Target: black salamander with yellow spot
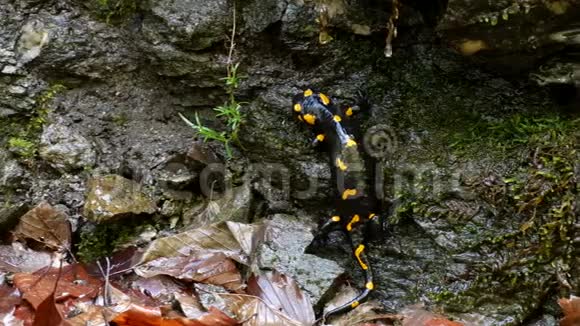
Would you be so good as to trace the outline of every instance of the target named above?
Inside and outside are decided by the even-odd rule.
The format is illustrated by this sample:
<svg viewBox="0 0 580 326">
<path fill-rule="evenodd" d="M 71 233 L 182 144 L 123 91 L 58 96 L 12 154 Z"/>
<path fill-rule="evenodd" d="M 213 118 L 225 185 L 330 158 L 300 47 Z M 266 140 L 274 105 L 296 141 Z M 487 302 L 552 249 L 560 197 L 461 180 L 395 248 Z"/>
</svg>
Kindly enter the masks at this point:
<svg viewBox="0 0 580 326">
<path fill-rule="evenodd" d="M 296 118 L 307 125 L 313 130 L 315 135 L 314 144 L 323 143 L 330 153 L 331 165 L 336 182 L 336 187 L 338 194 L 335 210 L 336 214 L 332 216 L 321 226 L 318 236 L 336 230 L 343 230 L 351 241 L 353 255 L 358 265 L 365 274 L 365 283 L 363 291 L 356 297 L 345 304 L 325 313 L 324 317 L 348 311 L 355 308 L 362 302 L 367 299 L 371 291 L 375 288 L 371 267 L 366 256 L 367 246 L 365 240 L 366 228 L 371 227 L 377 227 L 379 223 L 376 210 L 376 199 L 371 192 L 371 188 L 368 183 L 368 173 L 356 139 L 348 133 L 344 126 L 343 122 L 351 117 L 355 110 L 351 106 L 340 110 L 334 105 L 329 97 L 322 93 L 308 89 L 293 98 L 293 113 Z"/>
</svg>

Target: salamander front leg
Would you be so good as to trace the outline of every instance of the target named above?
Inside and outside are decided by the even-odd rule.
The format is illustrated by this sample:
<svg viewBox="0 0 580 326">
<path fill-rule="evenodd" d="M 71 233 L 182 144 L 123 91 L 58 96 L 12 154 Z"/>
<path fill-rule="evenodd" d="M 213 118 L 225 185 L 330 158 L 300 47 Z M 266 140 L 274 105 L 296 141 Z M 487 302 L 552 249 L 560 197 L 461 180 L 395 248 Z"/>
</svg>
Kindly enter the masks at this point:
<svg viewBox="0 0 580 326">
<path fill-rule="evenodd" d="M 342 115 L 346 117 L 350 117 L 354 115 L 358 112 L 360 111 L 360 107 L 356 106 L 347 106 L 342 109 Z"/>
<path fill-rule="evenodd" d="M 370 105 L 368 101 L 368 97 L 365 91 L 361 90 L 360 90 L 356 92 L 355 100 L 356 104 L 349 106 L 343 107 L 341 111 L 342 111 L 342 116 L 345 117 L 350 117 L 357 114 L 358 113 L 363 111 L 367 111 L 370 109 Z"/>
<path fill-rule="evenodd" d="M 359 244 L 355 246 L 353 250 L 353 254 L 359 266 L 363 271 L 365 275 L 365 283 L 364 290 L 357 296 L 343 305 L 324 313 L 324 320 L 333 315 L 349 311 L 355 308 L 368 299 L 369 294 L 374 290 L 373 276 L 371 267 L 365 253 L 366 246 L 360 242 Z"/>
<path fill-rule="evenodd" d="M 313 147 L 317 146 L 324 141 L 325 137 L 326 136 L 322 133 L 319 134 L 318 133 L 314 139 L 313 139 L 312 143 L 311 143 Z"/>
<path fill-rule="evenodd" d="M 326 222 L 325 220 L 324 224 L 317 230 L 315 238 L 325 236 L 330 232 L 338 230 L 341 225 L 340 223 L 341 221 L 341 217 L 337 215 L 330 217 Z"/>
</svg>

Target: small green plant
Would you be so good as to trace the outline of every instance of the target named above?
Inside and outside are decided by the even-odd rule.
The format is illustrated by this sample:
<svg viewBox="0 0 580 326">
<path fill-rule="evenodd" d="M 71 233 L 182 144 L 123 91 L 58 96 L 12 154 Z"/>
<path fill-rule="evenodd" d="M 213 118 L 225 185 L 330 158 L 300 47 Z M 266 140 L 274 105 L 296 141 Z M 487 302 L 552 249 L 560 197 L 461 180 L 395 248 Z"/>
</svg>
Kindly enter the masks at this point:
<svg viewBox="0 0 580 326">
<path fill-rule="evenodd" d="M 532 141 L 540 141 L 544 138 L 549 136 L 553 137 L 567 133 L 571 129 L 578 125 L 579 120 L 571 120 L 556 116 L 546 116 L 528 117 L 517 114 L 496 122 L 477 122 L 466 131 L 459 132 L 451 136 L 453 141 L 450 146 L 455 150 L 461 152 L 470 150 L 480 151 L 482 146 L 486 146 L 487 149 L 505 152 L 516 147 L 530 143 Z"/>
<path fill-rule="evenodd" d="M 200 134 L 204 139 L 204 141 L 215 140 L 224 143 L 227 155 L 231 157 L 231 150 L 229 146 L 229 138 L 225 132 L 219 132 L 211 128 L 205 126 L 200 122 L 199 117 L 196 112 L 195 117 L 195 123 L 192 122 L 185 117 L 179 112 L 179 115 L 186 123 Z"/>
<path fill-rule="evenodd" d="M 236 10 L 234 4 L 233 13 L 233 24 L 227 64 L 227 76 L 220 79 L 225 81 L 225 88 L 229 99 L 222 105 L 212 109 L 217 112 L 216 116 L 225 120 L 227 127 L 227 131 L 220 132 L 205 126 L 200 121 L 199 116 L 195 113 L 195 123 L 191 121 L 179 113 L 180 117 L 203 137 L 204 141 L 215 140 L 223 143 L 226 151 L 227 159 L 232 158 L 231 142 L 235 142 L 239 144 L 238 135 L 239 127 L 243 120 L 243 116 L 241 109 L 243 102 L 238 102 L 235 96 L 236 91 L 239 86 L 241 77 L 238 74 L 239 62 L 234 64 L 232 58 L 235 45 L 234 41 L 236 28 Z"/>
<path fill-rule="evenodd" d="M 126 125 L 129 119 L 125 113 L 122 113 L 112 116 L 112 119 L 111 119 L 113 123 L 120 127 L 122 127 Z"/>
<path fill-rule="evenodd" d="M 8 141 L 9 150 L 18 155 L 26 159 L 30 159 L 34 157 L 36 153 L 36 144 L 28 140 L 21 138 L 15 137 L 11 137 Z"/>
<path fill-rule="evenodd" d="M 96 13 L 101 19 L 105 20 L 107 24 L 117 23 L 137 10 L 137 2 L 134 0 L 93 0 L 92 6 L 96 12 Z"/>
</svg>

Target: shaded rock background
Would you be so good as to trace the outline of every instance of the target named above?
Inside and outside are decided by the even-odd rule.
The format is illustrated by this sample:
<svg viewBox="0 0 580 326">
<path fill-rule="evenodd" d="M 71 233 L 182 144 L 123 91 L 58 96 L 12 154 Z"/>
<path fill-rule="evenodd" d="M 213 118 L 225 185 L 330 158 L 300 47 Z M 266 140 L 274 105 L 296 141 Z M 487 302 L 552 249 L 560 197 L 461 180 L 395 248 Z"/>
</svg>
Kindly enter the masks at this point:
<svg viewBox="0 0 580 326">
<path fill-rule="evenodd" d="M 42 200 L 65 207 L 85 250 L 99 235 L 87 220 L 88 198 L 110 195 L 96 192 L 87 182 L 112 174 L 146 199 L 146 209 L 131 209 L 136 203 L 127 203 L 122 215 L 134 219 L 128 225 L 154 225 L 161 234 L 174 232 L 175 227 L 192 227 L 219 220 L 256 221 L 280 213 L 294 215 L 308 240 L 313 216 L 323 218 L 332 214 L 332 183 L 326 155 L 310 147 L 310 134 L 291 119 L 288 108 L 291 95 L 311 85 L 325 91 L 342 104 L 353 103 L 360 88 L 367 91 L 372 109 L 362 117 L 363 130 L 387 142 L 387 155 L 379 159 L 378 169 L 385 174 L 384 204 L 389 223 L 387 235 L 372 247 L 370 257 L 377 270 L 378 290 L 373 297 L 394 312 L 409 304 L 424 302 L 480 324 L 514 325 L 557 316 L 556 297 L 567 288 L 561 285 L 562 275 L 571 277 L 570 284 L 578 284 L 578 263 L 574 257 L 578 209 L 578 133 L 576 91 L 578 71 L 540 68 L 547 63 L 578 63 L 580 7 L 578 1 L 440 1 L 432 2 L 412 1 L 401 4 L 393 57 L 384 58 L 385 24 L 393 12 L 391 3 L 373 2 L 252 0 L 238 3 L 235 61 L 240 63 L 242 81 L 237 96 L 246 114 L 233 160 L 215 170 L 230 181 L 224 185 L 217 176 L 202 180 L 203 168 L 224 161 L 225 154 L 220 143 L 192 143 L 193 132 L 177 115 L 199 113 L 204 124 L 217 129 L 225 127 L 210 109 L 226 101 L 222 78 L 226 73 L 228 39 L 233 21 L 231 0 L 137 2 L 129 0 L 117 2 L 57 0 L 44 2 L 0 0 L 0 203 L 0 224 L 9 225 Z M 345 270 L 355 270 L 341 237 L 332 237 L 325 248 L 313 246 L 312 252 L 339 262 Z M 335 40 L 324 46 L 318 44 L 319 25 L 315 22 L 321 9 L 329 15 L 328 31 Z M 304 286 L 320 285 L 309 291 L 317 296 L 326 291 L 327 276 L 342 273 L 338 266 Z M 565 88 L 541 88 L 528 80 L 529 73 L 543 80 L 563 81 Z M 283 245 L 272 245 L 285 260 L 299 259 Z M 547 188 L 540 201 L 525 196 Z M 304 191 L 315 179 L 318 187 L 306 197 Z M 233 197 L 219 197 L 226 187 L 233 187 Z M 120 198 L 103 198 L 110 203 Z"/>
</svg>

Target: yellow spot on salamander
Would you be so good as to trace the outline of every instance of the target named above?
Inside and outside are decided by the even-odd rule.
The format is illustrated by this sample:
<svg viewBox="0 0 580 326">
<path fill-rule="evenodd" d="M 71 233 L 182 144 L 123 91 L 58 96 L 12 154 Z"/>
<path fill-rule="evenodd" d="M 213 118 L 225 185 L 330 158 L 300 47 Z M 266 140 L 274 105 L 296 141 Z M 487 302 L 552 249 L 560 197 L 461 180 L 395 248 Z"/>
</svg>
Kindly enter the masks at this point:
<svg viewBox="0 0 580 326">
<path fill-rule="evenodd" d="M 341 220 L 340 216 L 332 216 L 331 219 L 333 222 L 339 222 Z"/>
<path fill-rule="evenodd" d="M 298 119 L 302 122 L 304 122 L 303 118 L 301 117 L 303 116 L 298 116 Z"/>
<path fill-rule="evenodd" d="M 323 134 L 318 134 L 316 137 L 317 140 L 321 142 L 324 141 L 325 137 L 325 135 Z"/>
<path fill-rule="evenodd" d="M 359 244 L 359 245 L 356 249 L 354 254 L 357 259 L 359 264 L 363 270 L 367 270 L 368 268 L 368 266 L 362 261 L 361 256 L 365 248 L 366 247 L 362 244 Z"/>
<path fill-rule="evenodd" d="M 360 302 L 359 301 L 355 301 L 351 304 L 351 308 L 353 308 L 353 309 L 359 306 L 360 304 Z"/>
<path fill-rule="evenodd" d="M 369 220 L 375 218 L 376 216 L 376 214 L 372 213 L 370 214 L 369 214 L 368 218 Z"/>
<path fill-rule="evenodd" d="M 341 122 L 342 119 L 341 118 L 339 115 L 334 115 L 334 121 L 339 122 Z"/>
<path fill-rule="evenodd" d="M 303 115 L 303 118 L 305 122 L 311 125 L 314 125 L 316 120 L 316 116 L 312 114 L 308 113 Z"/>
<path fill-rule="evenodd" d="M 357 194 L 357 190 L 355 189 L 346 189 L 342 194 L 342 199 L 344 200 L 348 199 L 349 196 L 355 196 Z"/>
<path fill-rule="evenodd" d="M 328 105 L 330 103 L 330 99 L 324 94 L 323 93 L 319 93 L 319 96 L 322 101 L 324 105 Z"/>
<path fill-rule="evenodd" d="M 345 112 L 346 116 L 352 116 L 354 112 L 353 111 L 352 107 L 348 107 L 350 108 L 347 108 Z"/>
<path fill-rule="evenodd" d="M 357 145 L 356 141 L 352 140 L 354 139 L 349 139 L 346 143 L 346 147 L 352 147 Z"/>
<path fill-rule="evenodd" d="M 311 96 L 313 93 L 314 92 L 310 89 L 308 89 L 304 91 L 304 96 L 307 97 Z"/>
<path fill-rule="evenodd" d="M 366 283 L 365 287 L 369 290 L 373 290 L 374 288 L 374 284 L 373 282 L 370 282 Z"/>
<path fill-rule="evenodd" d="M 354 215 L 350 222 L 348 223 L 346 227 L 347 231 L 351 232 L 353 228 L 353 224 L 354 224 L 360 221 L 360 216 L 358 215 Z"/>
<path fill-rule="evenodd" d="M 336 161 L 336 165 L 341 171 L 345 171 L 347 169 L 347 165 L 339 158 L 337 158 Z"/>
<path fill-rule="evenodd" d="M 300 112 L 302 111 L 302 107 L 300 103 L 296 103 L 294 106 L 294 111 L 296 112 Z"/>
<path fill-rule="evenodd" d="M 466 40 L 462 43 L 457 45 L 458 48 L 461 53 L 466 56 L 470 56 L 482 50 L 485 50 L 489 48 L 489 47 L 485 41 L 481 40 Z"/>
</svg>

